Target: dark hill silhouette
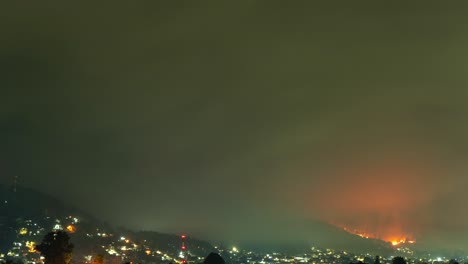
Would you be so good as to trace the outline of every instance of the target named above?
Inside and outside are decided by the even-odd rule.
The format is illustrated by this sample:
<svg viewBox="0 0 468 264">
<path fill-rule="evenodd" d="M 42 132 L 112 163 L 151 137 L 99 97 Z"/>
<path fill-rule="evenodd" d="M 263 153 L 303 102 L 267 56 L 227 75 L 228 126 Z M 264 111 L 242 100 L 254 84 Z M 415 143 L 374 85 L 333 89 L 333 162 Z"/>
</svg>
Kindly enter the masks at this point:
<svg viewBox="0 0 468 264">
<path fill-rule="evenodd" d="M 14 231 L 21 219 L 31 219 L 35 221 L 43 221 L 43 217 L 56 218 L 63 218 L 69 215 L 80 216 L 80 225 L 77 233 L 72 235 L 77 252 L 99 251 L 95 245 L 100 238 L 83 236 L 87 233 L 95 233 L 97 229 L 115 233 L 119 232 L 124 233 L 136 240 L 146 241 L 158 246 L 161 250 L 179 250 L 180 240 L 179 236 L 148 231 L 136 232 L 125 229 L 117 229 L 80 209 L 68 206 L 59 200 L 36 190 L 18 186 L 16 193 L 4 185 L 0 185 L 0 201 L 9 201 L 0 205 L 0 221 L 0 236 L 8 238 L 0 241 L 0 250 L 4 249 L 11 245 L 12 240 L 16 235 Z M 261 231 L 251 235 L 257 238 L 244 241 L 236 241 L 235 245 L 258 251 L 273 251 L 289 253 L 301 253 L 309 251 L 312 246 L 324 248 L 331 248 L 359 253 L 364 252 L 372 252 L 376 254 L 386 255 L 395 251 L 389 244 L 379 240 L 366 239 L 348 233 L 332 225 L 317 221 L 288 222 L 280 226 L 258 227 Z M 196 244 L 190 249 L 197 251 L 197 255 L 203 255 L 216 250 L 207 242 L 193 239 L 186 242 Z M 42 223 L 46 229 L 51 229 L 53 222 Z M 277 238 L 291 237 L 287 242 Z"/>
<path fill-rule="evenodd" d="M 12 244 L 18 237 L 18 230 L 27 225 L 28 221 L 35 223 L 44 228 L 43 234 L 28 238 L 39 244 L 46 232 L 50 231 L 57 223 L 56 219 L 62 220 L 63 228 L 67 225 L 62 219 L 70 219 L 74 217 L 80 218 L 77 224 L 76 232 L 70 234 L 72 241 L 75 246 L 74 255 L 84 255 L 92 252 L 102 254 L 106 254 L 101 245 L 112 243 L 117 239 L 115 236 L 122 235 L 129 238 L 133 241 L 140 243 L 144 240 L 146 245 L 153 246 L 164 252 L 178 252 L 180 249 L 180 237 L 177 235 L 146 231 L 140 231 L 138 232 L 123 228 L 117 228 L 105 222 L 98 219 L 78 208 L 69 206 L 55 198 L 35 190 L 18 186 L 15 193 L 12 188 L 0 184 L 0 238 L 0 253 L 4 253 L 11 248 Z M 187 237 L 186 242 L 192 253 L 202 256 L 206 255 L 210 252 L 217 250 L 207 242 Z M 110 234 L 114 234 L 114 237 L 104 237 L 95 235 L 99 232 Z"/>
<path fill-rule="evenodd" d="M 40 216 L 59 217 L 71 214 L 75 215 L 79 215 L 83 218 L 93 221 L 98 221 L 92 215 L 82 210 L 72 206 L 66 205 L 64 203 L 52 196 L 45 194 L 33 189 L 20 186 L 17 187 L 15 192 L 10 188 L 4 185 L 0 185 L 0 201 L 8 201 L 1 210 L 6 215 L 11 217 L 14 216 L 18 216 L 22 218 L 34 218 Z"/>
</svg>

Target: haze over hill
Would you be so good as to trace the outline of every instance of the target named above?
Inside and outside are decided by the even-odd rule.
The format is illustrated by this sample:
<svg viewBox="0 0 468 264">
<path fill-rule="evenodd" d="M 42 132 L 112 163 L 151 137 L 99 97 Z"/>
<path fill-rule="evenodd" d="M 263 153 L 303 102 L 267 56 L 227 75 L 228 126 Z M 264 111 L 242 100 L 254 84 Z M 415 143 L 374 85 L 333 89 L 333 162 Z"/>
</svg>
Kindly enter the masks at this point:
<svg viewBox="0 0 468 264">
<path fill-rule="evenodd" d="M 249 233 L 249 237 L 255 236 L 255 239 L 241 241 L 219 236 L 215 242 L 225 246 L 234 246 L 261 251 L 271 251 L 295 253 L 308 252 L 312 246 L 357 252 L 372 252 L 376 254 L 390 254 L 394 250 L 389 244 L 382 241 L 365 239 L 345 232 L 334 226 L 316 221 L 304 221 L 302 222 L 283 222 L 281 226 L 275 226 L 267 223 L 253 227 L 258 230 L 253 235 Z M 99 229 L 115 233 L 115 230 L 135 236 L 140 240 L 146 239 L 158 245 L 162 249 L 167 250 L 179 243 L 178 235 L 169 235 L 147 231 L 145 232 L 131 231 L 125 227 L 119 228 L 114 227 L 112 223 L 105 223 L 84 212 L 83 210 L 71 207 L 53 197 L 33 189 L 18 187 L 16 193 L 6 186 L 0 185 L 0 200 L 7 201 L 0 209 L 1 215 L 7 216 L 0 228 L 4 234 L 10 226 L 15 231 L 18 227 L 17 219 L 33 219 L 40 222 L 43 217 L 51 218 L 51 222 L 44 228 L 51 230 L 55 224 L 54 219 L 65 219 L 70 215 L 79 217 L 81 222 L 78 230 L 80 234 Z M 71 237 L 78 241 L 78 251 L 84 251 L 79 247 L 90 248 L 86 243 L 96 244 L 75 234 Z M 192 244 L 204 245 L 206 249 L 202 254 L 214 249 L 204 242 L 193 240 L 193 234 L 191 234 Z M 2 241 L 2 248 L 8 247 L 8 241 Z M 288 236 L 290 240 L 281 240 L 277 238 Z M 15 236 L 9 236 L 9 240 L 13 240 Z M 126 214 L 124 209 L 121 214 Z M 250 229 L 244 232 L 252 232 Z"/>
<path fill-rule="evenodd" d="M 61 1 L 51 4 L 40 1 L 0 1 L 0 12 L 0 181 L 9 184 L 15 175 L 23 186 L 39 189 L 107 221 L 137 230 L 159 230 L 166 233 L 186 232 L 211 240 L 275 242 L 282 243 L 355 240 L 323 223 L 333 223 L 369 233 L 386 240 L 410 236 L 426 248 L 468 248 L 468 215 L 464 196 L 468 182 L 468 30 L 467 1 L 382 1 L 337 3 L 330 1 L 114 1 Z"/>
</svg>

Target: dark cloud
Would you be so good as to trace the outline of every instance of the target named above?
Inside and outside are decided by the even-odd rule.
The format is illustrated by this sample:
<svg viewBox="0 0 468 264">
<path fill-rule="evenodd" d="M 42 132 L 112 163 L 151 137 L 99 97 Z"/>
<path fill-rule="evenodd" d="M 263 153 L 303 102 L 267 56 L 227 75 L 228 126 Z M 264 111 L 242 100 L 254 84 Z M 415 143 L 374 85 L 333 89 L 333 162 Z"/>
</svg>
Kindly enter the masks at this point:
<svg viewBox="0 0 468 264">
<path fill-rule="evenodd" d="M 182 229 L 207 236 L 222 236 L 245 239 L 255 234 L 255 227 L 271 220 L 272 227 L 304 218 L 317 219 L 359 227 L 365 225 L 372 233 L 405 232 L 429 241 L 439 234 L 453 235 L 456 230 L 465 230 L 462 200 L 466 169 L 466 83 L 466 17 L 459 6 L 407 3 L 383 3 L 361 6 L 349 3 L 341 6 L 281 3 L 205 4 L 187 3 L 115 3 L 111 6 L 79 3 L 46 7 L 39 3 L 31 7 L 10 6 L 2 8 L 0 62 L 0 132 L 2 181 L 6 182 L 14 175 L 19 175 L 22 184 L 39 188 L 85 208 L 105 219 L 136 228 L 175 231 Z"/>
</svg>

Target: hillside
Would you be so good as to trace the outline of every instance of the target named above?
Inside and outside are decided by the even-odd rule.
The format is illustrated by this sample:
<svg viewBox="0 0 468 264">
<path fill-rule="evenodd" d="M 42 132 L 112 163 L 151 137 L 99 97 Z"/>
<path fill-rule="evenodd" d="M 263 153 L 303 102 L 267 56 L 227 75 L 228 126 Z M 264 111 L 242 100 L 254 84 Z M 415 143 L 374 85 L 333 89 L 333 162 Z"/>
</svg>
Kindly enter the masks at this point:
<svg viewBox="0 0 468 264">
<path fill-rule="evenodd" d="M 80 209 L 68 206 L 53 197 L 32 189 L 20 187 L 14 192 L 5 186 L 0 185 L 0 201 L 4 201 L 0 204 L 0 233 L 5 239 L 0 240 L 0 252 L 5 254 L 14 247 L 15 254 L 36 254 L 27 249 L 26 242 L 39 243 L 45 233 L 55 229 L 61 229 L 68 230 L 75 246 L 75 253 L 74 262 L 78 263 L 88 261 L 97 254 L 102 254 L 108 256 L 108 263 L 121 263 L 123 259 L 131 260 L 138 259 L 158 263 L 177 258 L 180 251 L 181 239 L 178 235 L 166 234 L 148 231 L 134 231 L 123 228 L 116 228 L 95 218 Z M 332 225 L 316 221 L 289 222 L 281 226 L 268 226 L 263 230 L 259 227 L 258 239 L 232 242 L 224 241 L 219 244 L 227 246 L 236 245 L 246 249 L 262 252 L 302 253 L 310 251 L 311 247 L 331 248 L 350 252 L 388 255 L 395 253 L 395 249 L 388 243 L 379 240 L 362 238 L 348 233 Z M 217 250 L 207 242 L 188 237 L 185 242 L 193 260 Z M 274 238 L 286 235 L 292 238 L 286 241 Z M 14 246 L 13 242 L 20 242 L 23 246 Z"/>
<path fill-rule="evenodd" d="M 0 185 L 0 237 L 0 253 L 13 257 L 22 257 L 30 259 L 38 259 L 39 255 L 32 250 L 34 244 L 40 243 L 44 235 L 52 230 L 62 229 L 68 231 L 75 246 L 73 262 L 82 263 L 89 261 L 98 254 L 106 255 L 106 263 L 120 263 L 137 259 L 153 263 L 165 263 L 179 256 L 182 239 L 177 235 L 146 231 L 138 232 L 122 228 L 116 228 L 99 220 L 79 209 L 67 206 L 55 198 L 32 189 L 20 187 L 15 192 L 10 188 Z M 207 242 L 188 237 L 184 240 L 189 253 L 188 259 L 198 260 L 198 256 L 205 256 L 216 249 Z"/>
<path fill-rule="evenodd" d="M 245 240 L 238 243 L 238 245 L 247 248 L 258 251 L 269 252 L 273 251 L 278 252 L 285 252 L 293 254 L 306 252 L 310 251 L 311 247 L 328 248 L 357 253 L 369 253 L 381 255 L 390 255 L 395 253 L 395 248 L 389 243 L 381 240 L 373 239 L 367 239 L 349 233 L 340 228 L 324 222 L 309 220 L 303 220 L 301 221 L 295 221 L 284 223 L 280 226 L 268 226 L 268 230 L 262 230 L 258 231 L 258 239 L 254 241 L 250 240 Z M 290 239 L 285 239 L 289 234 Z"/>
</svg>

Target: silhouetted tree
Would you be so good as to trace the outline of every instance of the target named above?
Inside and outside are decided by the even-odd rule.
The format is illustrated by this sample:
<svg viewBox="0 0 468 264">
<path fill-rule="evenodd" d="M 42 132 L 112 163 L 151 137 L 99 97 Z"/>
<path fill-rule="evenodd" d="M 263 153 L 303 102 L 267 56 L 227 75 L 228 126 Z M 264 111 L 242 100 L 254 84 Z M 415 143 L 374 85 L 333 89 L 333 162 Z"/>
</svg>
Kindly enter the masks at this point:
<svg viewBox="0 0 468 264">
<path fill-rule="evenodd" d="M 454 259 L 450 259 L 448 263 L 449 264 L 459 264 L 459 262 L 458 261 Z"/>
<path fill-rule="evenodd" d="M 225 264 L 225 263 L 224 259 L 218 254 L 213 252 L 206 257 L 203 263 L 204 264 Z"/>
<path fill-rule="evenodd" d="M 35 249 L 43 255 L 45 259 L 45 264 L 69 264 L 71 261 L 72 251 L 74 246 L 69 242 L 70 238 L 67 233 L 62 231 L 52 232 L 47 233 L 43 239 L 41 244 L 37 245 Z"/>
<path fill-rule="evenodd" d="M 400 256 L 396 256 L 398 257 L 394 257 L 392 260 L 392 264 L 407 264 L 406 260 L 402 257 Z"/>
<path fill-rule="evenodd" d="M 0 264 L 22 264 L 24 263 L 22 259 L 7 257 L 4 261 L 0 262 Z"/>
<path fill-rule="evenodd" d="M 377 255 L 375 258 L 374 264 L 380 264 L 381 263 L 380 260 L 380 256 Z"/>
</svg>

